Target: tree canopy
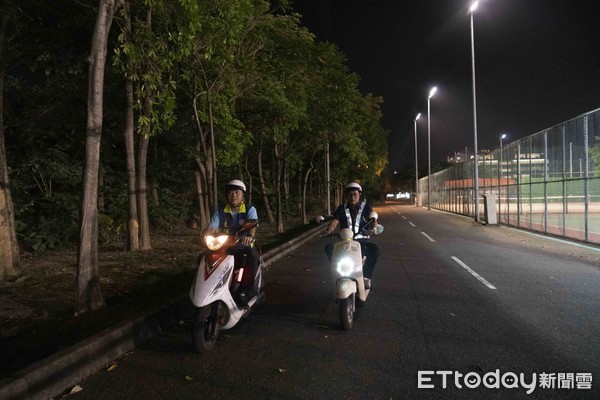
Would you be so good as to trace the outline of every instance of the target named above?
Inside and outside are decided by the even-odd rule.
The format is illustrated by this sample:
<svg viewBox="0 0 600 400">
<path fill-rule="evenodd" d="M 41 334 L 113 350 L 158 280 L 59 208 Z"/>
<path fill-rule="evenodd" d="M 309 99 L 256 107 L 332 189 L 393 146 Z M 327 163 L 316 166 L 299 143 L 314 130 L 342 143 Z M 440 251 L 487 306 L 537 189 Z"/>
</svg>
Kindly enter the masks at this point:
<svg viewBox="0 0 600 400">
<path fill-rule="evenodd" d="M 195 218 L 205 223 L 215 205 L 223 199 L 223 183 L 234 177 L 247 181 L 262 219 L 271 213 L 282 224 L 290 216 L 322 211 L 326 206 L 324 167 L 326 143 L 330 145 L 332 181 L 339 186 L 354 178 L 361 181 L 374 198 L 383 186 L 381 176 L 387 165 L 386 131 L 380 126 L 382 97 L 359 93 L 359 77 L 347 68 L 345 56 L 334 44 L 317 41 L 286 2 L 273 3 L 263 0 L 145 0 L 141 2 L 120 2 L 108 38 L 104 89 L 102 137 L 99 168 L 98 215 L 99 241 L 120 241 L 128 227 L 128 193 L 125 125 L 128 111 L 133 113 L 135 146 L 146 146 L 147 158 L 138 152 L 135 168 L 144 168 L 138 179 L 147 180 L 149 227 L 166 227 L 175 222 Z M 3 3 L 5 52 L 1 55 L 3 128 L 6 145 L 6 159 L 10 180 L 18 242 L 21 250 L 38 251 L 75 246 L 79 234 L 82 177 L 85 164 L 86 99 L 88 95 L 88 62 L 97 9 L 80 2 L 61 0 L 39 6 L 38 2 L 23 0 L 14 5 Z M 127 109 L 126 82 L 132 84 L 132 112 Z M 300 207 L 302 192 L 312 193 L 308 202 Z"/>
</svg>

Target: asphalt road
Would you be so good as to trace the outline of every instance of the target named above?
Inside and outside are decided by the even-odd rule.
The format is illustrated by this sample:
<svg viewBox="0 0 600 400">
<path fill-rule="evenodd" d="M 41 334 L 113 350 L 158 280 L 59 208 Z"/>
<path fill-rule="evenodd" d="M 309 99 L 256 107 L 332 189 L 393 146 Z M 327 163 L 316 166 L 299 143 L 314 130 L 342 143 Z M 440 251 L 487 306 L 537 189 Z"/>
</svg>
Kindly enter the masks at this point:
<svg viewBox="0 0 600 400">
<path fill-rule="evenodd" d="M 376 208 L 386 231 L 376 239 L 384 249 L 374 274 L 373 289 L 351 332 L 340 331 L 332 283 L 323 247 L 328 239 L 315 238 L 300 248 L 295 254 L 277 262 L 267 273 L 267 303 L 233 329 L 222 333 L 216 349 L 207 355 L 193 354 L 185 321 L 175 330 L 154 336 L 151 340 L 79 384 L 83 390 L 71 397 L 75 399 L 390 399 L 600 399 L 600 251 L 536 236 L 504 227 L 483 226 L 463 217 L 406 206 L 390 204 Z"/>
</svg>

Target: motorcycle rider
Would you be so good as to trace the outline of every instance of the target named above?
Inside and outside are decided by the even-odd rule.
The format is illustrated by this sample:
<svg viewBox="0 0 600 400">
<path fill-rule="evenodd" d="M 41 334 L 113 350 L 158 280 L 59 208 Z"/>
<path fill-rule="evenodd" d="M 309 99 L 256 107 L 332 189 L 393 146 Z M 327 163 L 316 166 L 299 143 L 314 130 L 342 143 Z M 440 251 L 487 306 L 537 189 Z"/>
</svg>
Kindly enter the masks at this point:
<svg viewBox="0 0 600 400">
<path fill-rule="evenodd" d="M 371 206 L 364 200 L 361 201 L 362 188 L 358 182 L 350 182 L 345 187 L 344 192 L 346 199 L 346 203 L 339 206 L 330 221 L 326 230 L 325 235 L 331 235 L 338 225 L 342 228 L 349 228 L 355 233 L 355 238 L 361 245 L 361 250 L 366 259 L 363 269 L 363 274 L 365 278 L 365 288 L 370 290 L 373 270 L 381 250 L 379 245 L 369 240 L 371 232 L 375 232 L 377 225 L 377 219 L 370 223 L 365 233 L 365 227 L 369 222 L 369 216 L 373 210 Z M 333 250 L 335 243 L 331 242 L 325 246 L 325 251 L 330 261 L 331 261 Z"/>
<path fill-rule="evenodd" d="M 223 206 L 217 208 L 212 216 L 210 224 L 202 232 L 202 236 L 216 233 L 220 231 L 228 233 L 230 235 L 238 235 L 239 241 L 237 245 L 229 248 L 228 252 L 235 257 L 246 256 L 246 266 L 251 268 L 252 277 L 255 277 L 259 264 L 259 255 L 254 245 L 255 241 L 256 226 L 246 231 L 242 231 L 244 221 L 249 220 L 258 220 L 258 215 L 255 207 L 245 203 L 246 186 L 240 179 L 233 179 L 226 184 L 226 191 L 227 203 Z M 247 303 L 258 291 L 255 281 L 253 288 L 248 288 L 240 293 L 240 302 Z"/>
</svg>

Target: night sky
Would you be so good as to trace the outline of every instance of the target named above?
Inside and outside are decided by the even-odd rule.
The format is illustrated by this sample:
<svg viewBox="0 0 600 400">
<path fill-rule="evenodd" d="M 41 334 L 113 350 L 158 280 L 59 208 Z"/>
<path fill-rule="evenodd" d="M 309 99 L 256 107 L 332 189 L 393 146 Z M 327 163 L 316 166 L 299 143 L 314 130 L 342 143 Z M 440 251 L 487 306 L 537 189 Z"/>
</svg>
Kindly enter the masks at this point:
<svg viewBox="0 0 600 400">
<path fill-rule="evenodd" d="M 303 24 L 321 40 L 335 43 L 347 55 L 349 68 L 361 77 L 360 87 L 362 94 L 371 93 L 384 97 L 382 126 L 389 131 L 389 158 L 391 169 L 414 168 L 414 118 L 418 111 L 423 114 L 418 124 L 419 167 L 427 166 L 427 97 L 430 86 L 438 86 L 438 92 L 431 102 L 431 139 L 432 165 L 457 151 L 473 153 L 473 118 L 469 0 L 295 0 L 294 7 L 303 17 Z M 474 16 L 478 136 L 479 150 L 498 148 L 501 133 L 507 134 L 504 144 L 543 130 L 561 122 L 600 107 L 600 0 L 482 0 Z"/>
</svg>

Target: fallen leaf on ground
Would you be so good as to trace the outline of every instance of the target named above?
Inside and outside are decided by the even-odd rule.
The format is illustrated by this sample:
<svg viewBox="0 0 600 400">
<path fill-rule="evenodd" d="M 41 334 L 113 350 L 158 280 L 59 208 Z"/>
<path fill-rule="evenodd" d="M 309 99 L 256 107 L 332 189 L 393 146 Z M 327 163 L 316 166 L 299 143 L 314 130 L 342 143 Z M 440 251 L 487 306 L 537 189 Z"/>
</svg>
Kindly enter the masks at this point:
<svg viewBox="0 0 600 400">
<path fill-rule="evenodd" d="M 81 386 L 77 385 L 76 385 L 64 396 L 63 397 L 63 398 L 71 395 L 82 391 L 84 389 Z"/>
</svg>

